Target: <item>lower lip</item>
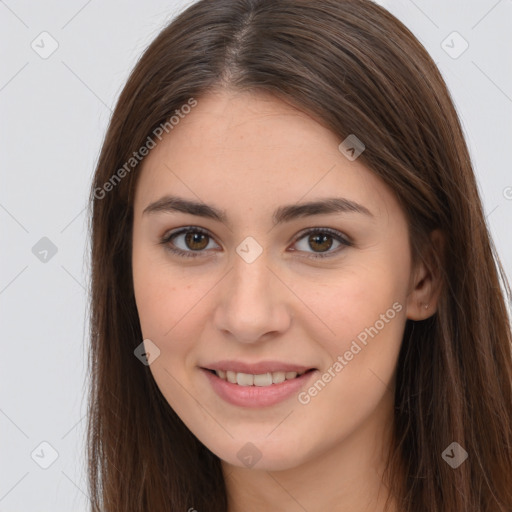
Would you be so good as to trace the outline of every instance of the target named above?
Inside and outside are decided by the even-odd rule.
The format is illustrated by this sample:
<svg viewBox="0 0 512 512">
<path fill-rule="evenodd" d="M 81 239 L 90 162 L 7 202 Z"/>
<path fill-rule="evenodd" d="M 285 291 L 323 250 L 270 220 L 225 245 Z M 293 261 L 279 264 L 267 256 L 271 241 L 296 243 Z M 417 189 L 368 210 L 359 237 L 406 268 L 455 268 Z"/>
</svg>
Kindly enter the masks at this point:
<svg viewBox="0 0 512 512">
<path fill-rule="evenodd" d="M 201 368 L 201 371 L 205 374 L 214 390 L 222 399 L 234 405 L 244 407 L 264 407 L 273 405 L 282 401 L 297 393 L 317 372 L 317 370 L 310 371 L 297 378 L 288 380 L 278 384 L 273 384 L 269 386 L 243 386 L 231 383 L 222 379 L 208 370 Z"/>
</svg>

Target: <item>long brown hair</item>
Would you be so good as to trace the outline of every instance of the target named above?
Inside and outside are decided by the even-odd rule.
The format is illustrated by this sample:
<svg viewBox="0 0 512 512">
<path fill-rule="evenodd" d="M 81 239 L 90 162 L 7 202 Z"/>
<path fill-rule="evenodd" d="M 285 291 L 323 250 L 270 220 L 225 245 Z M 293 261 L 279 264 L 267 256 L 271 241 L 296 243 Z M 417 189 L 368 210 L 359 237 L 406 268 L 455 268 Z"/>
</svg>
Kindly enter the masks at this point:
<svg viewBox="0 0 512 512">
<path fill-rule="evenodd" d="M 227 512 L 227 497 L 220 461 L 192 434 L 165 400 L 147 367 L 133 355 L 142 338 L 132 283 L 131 250 L 134 193 L 140 165 L 126 166 L 135 151 L 145 144 L 149 135 L 192 98 L 200 103 L 202 95 L 224 86 L 239 90 L 270 93 L 310 115 L 343 139 L 354 133 L 367 146 L 359 160 L 389 185 L 406 213 L 414 261 L 425 259 L 431 231 L 438 228 L 444 235 L 444 253 L 434 258 L 431 271 L 442 274 L 443 288 L 436 314 L 423 321 L 407 321 L 397 368 L 394 438 L 389 463 L 388 487 L 403 512 L 510 512 L 512 508 L 512 376 L 511 331 L 505 299 L 511 297 L 510 288 L 488 231 L 465 139 L 447 87 L 430 56 L 410 31 L 389 12 L 368 0 L 200 0 L 178 15 L 152 42 L 134 68 L 118 100 L 105 137 L 91 189 L 90 204 L 91 254 L 90 383 L 87 445 L 90 495 L 93 511 L 185 511 L 191 509 Z M 443 460 L 442 452 L 455 441 L 469 453 L 468 459 L 455 470 Z"/>
</svg>

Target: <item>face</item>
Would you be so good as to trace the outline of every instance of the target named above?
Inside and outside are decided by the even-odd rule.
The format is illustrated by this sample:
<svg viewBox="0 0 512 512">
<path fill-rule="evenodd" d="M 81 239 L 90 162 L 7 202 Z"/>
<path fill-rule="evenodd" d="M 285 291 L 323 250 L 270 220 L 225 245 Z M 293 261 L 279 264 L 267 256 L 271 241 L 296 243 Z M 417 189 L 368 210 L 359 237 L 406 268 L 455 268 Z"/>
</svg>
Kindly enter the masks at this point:
<svg viewBox="0 0 512 512">
<path fill-rule="evenodd" d="M 153 148 L 143 162 L 134 203 L 133 248 L 133 275 L 136 303 L 147 350 L 157 354 L 149 368 L 164 397 L 198 439 L 225 462 L 239 467 L 246 465 L 245 454 L 260 457 L 258 468 L 273 470 L 291 468 L 340 445 L 378 417 L 380 424 L 390 420 L 394 374 L 405 322 L 411 283 L 411 262 L 406 219 L 390 189 L 357 159 L 351 161 L 337 148 L 342 141 L 310 117 L 269 96 L 219 91 L 197 99 L 197 105 Z M 275 383 L 269 385 L 268 376 L 256 378 L 258 385 L 248 386 L 250 376 L 234 374 L 237 383 L 227 383 L 203 368 L 230 367 L 225 361 L 263 365 L 248 373 L 262 375 L 274 370 Z M 280 382 L 284 368 L 312 369 L 299 378 Z M 335 212 L 322 205 L 299 208 L 306 203 L 337 199 Z M 209 206 L 213 210 L 184 207 L 186 200 Z M 166 201 L 170 196 L 182 199 L 182 203 Z"/>
</svg>

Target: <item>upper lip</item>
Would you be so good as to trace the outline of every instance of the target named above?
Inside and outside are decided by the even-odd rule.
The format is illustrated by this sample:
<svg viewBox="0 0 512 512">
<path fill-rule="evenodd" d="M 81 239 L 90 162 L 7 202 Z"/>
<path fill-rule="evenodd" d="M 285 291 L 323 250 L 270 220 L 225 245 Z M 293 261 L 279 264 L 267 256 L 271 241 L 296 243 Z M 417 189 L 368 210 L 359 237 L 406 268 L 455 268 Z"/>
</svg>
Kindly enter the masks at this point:
<svg viewBox="0 0 512 512">
<path fill-rule="evenodd" d="M 296 364 L 277 361 L 263 361 L 256 363 L 250 363 L 234 360 L 223 360 L 206 365 L 203 368 L 211 370 L 220 370 L 238 372 L 256 375 L 281 371 L 301 373 L 314 368 L 307 366 Z"/>
</svg>

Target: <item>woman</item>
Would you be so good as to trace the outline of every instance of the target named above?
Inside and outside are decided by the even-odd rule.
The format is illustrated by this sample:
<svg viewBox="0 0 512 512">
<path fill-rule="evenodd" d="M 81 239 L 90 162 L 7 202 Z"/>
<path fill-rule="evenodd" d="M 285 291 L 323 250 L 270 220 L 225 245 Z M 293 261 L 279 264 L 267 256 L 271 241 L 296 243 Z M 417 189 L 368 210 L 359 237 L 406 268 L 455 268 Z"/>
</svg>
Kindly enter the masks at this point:
<svg viewBox="0 0 512 512">
<path fill-rule="evenodd" d="M 510 290 L 487 229 L 465 140 L 446 85 L 429 55 L 409 30 L 387 11 L 367 0 L 218 0 L 191 5 L 157 36 L 135 67 L 118 101 L 103 145 L 91 191 L 92 291 L 89 431 L 89 483 L 93 510 L 201 510 L 237 512 L 243 510 L 365 510 L 406 512 L 512 511 L 512 376 L 511 335 L 504 294 L 510 299 Z"/>
</svg>

